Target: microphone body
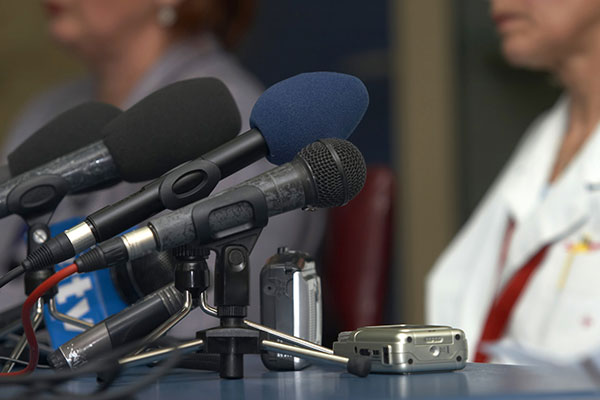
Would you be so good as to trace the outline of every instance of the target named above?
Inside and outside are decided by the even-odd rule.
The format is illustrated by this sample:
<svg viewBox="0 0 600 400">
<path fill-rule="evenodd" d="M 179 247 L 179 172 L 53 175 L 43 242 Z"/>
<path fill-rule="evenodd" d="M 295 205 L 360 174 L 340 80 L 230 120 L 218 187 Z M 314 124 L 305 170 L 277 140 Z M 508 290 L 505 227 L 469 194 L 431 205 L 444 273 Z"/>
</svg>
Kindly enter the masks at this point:
<svg viewBox="0 0 600 400">
<path fill-rule="evenodd" d="M 46 200 L 57 197 L 61 198 L 68 193 L 75 193 L 109 181 L 118 181 L 120 175 L 107 147 L 101 141 L 89 145 L 64 156 L 59 157 L 41 166 L 17 176 L 5 182 L 0 185 L 0 219 L 14 213 L 20 213 L 23 208 L 35 211 L 37 206 L 46 207 Z"/>
<path fill-rule="evenodd" d="M 76 260 L 80 273 L 115 265 L 139 258 L 154 250 L 161 251 L 190 243 L 207 244 L 235 234 L 266 226 L 269 217 L 303 207 L 333 207 L 345 204 L 360 191 L 366 178 L 366 166 L 361 154 L 350 142 L 340 139 L 323 139 L 304 148 L 293 161 L 275 168 L 245 182 L 212 196 L 150 220 L 146 226 L 109 240 L 100 244 Z"/>
<path fill-rule="evenodd" d="M 309 171 L 301 160 L 297 159 L 291 162 L 275 168 L 247 181 L 242 184 L 205 199 L 149 221 L 148 228 L 153 232 L 154 248 L 160 251 L 172 248 L 195 241 L 202 243 L 208 243 L 239 232 L 266 226 L 269 217 L 300 208 L 308 204 L 314 196 L 312 192 Z M 139 246 L 131 247 L 132 253 L 143 255 L 150 249 L 151 242 L 147 243 L 148 248 Z"/>
<path fill-rule="evenodd" d="M 81 252 L 95 243 L 107 240 L 149 217 L 165 209 L 174 210 L 209 195 L 220 180 L 225 178 L 242 168 L 263 157 L 268 151 L 262 135 L 256 130 L 252 129 L 193 161 L 188 162 L 145 186 L 137 192 L 88 216 L 83 223 L 72 230 L 64 232 L 73 246 L 75 253 Z M 84 236 L 78 232 L 88 232 Z"/>
<path fill-rule="evenodd" d="M 48 356 L 48 362 L 54 369 L 76 368 L 122 345 L 142 338 L 182 308 L 184 299 L 183 294 L 176 289 L 172 283 L 148 295 L 120 312 L 109 317 L 62 345 L 55 351 Z"/>
</svg>

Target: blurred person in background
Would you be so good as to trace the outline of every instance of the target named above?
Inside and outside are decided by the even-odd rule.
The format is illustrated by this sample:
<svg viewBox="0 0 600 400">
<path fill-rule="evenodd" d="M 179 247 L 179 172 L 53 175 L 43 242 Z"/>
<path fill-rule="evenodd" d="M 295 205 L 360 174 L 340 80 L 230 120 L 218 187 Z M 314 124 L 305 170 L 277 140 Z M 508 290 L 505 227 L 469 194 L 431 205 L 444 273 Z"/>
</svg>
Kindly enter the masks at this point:
<svg viewBox="0 0 600 400">
<path fill-rule="evenodd" d="M 247 130 L 250 111 L 263 89 L 260 83 L 228 52 L 241 38 L 250 24 L 255 8 L 253 0 L 46 0 L 42 2 L 48 17 L 49 31 L 55 41 L 77 56 L 88 67 L 89 75 L 81 79 L 66 83 L 38 97 L 24 111 L 10 132 L 4 150 L 5 157 L 30 135 L 56 115 L 80 103 L 91 100 L 98 100 L 115 105 L 124 110 L 156 90 L 173 82 L 194 77 L 215 77 L 223 81 L 231 92 L 240 110 L 242 121 L 242 132 Z M 258 294 L 258 277 L 262 265 L 281 245 L 315 254 L 323 235 L 324 225 L 322 214 L 297 211 L 273 217 L 262 233 L 251 255 L 252 264 L 249 319 L 259 321 Z M 137 190 L 141 185 L 122 183 L 114 187 L 93 193 L 66 197 L 59 206 L 52 220 L 54 222 L 87 215 Z M 0 254 L 4 255 L 2 273 L 15 266 L 24 256 L 25 247 L 23 243 L 24 223 L 19 217 L 13 216 L 1 220 L 3 234 L 0 240 Z M 214 326 L 219 322 L 196 309 L 195 316 L 186 318 L 176 329 L 181 336 L 193 336 L 196 330 Z M 220 190 L 257 175 L 275 166 L 262 159 L 223 181 L 216 190 Z M 5 307 L 24 301 L 22 281 L 18 281 L 0 290 L 0 301 Z"/>
<path fill-rule="evenodd" d="M 600 356 L 600 26 L 600 1 L 583 0 L 491 0 L 491 13 L 500 37 L 504 57 L 512 66 L 548 71 L 563 88 L 564 93 L 554 106 L 534 122 L 521 140 L 510 160 L 466 224 L 435 264 L 427 280 L 427 321 L 433 324 L 448 324 L 464 329 L 469 340 L 470 360 L 519 363 L 540 360 L 565 364 Z"/>
</svg>

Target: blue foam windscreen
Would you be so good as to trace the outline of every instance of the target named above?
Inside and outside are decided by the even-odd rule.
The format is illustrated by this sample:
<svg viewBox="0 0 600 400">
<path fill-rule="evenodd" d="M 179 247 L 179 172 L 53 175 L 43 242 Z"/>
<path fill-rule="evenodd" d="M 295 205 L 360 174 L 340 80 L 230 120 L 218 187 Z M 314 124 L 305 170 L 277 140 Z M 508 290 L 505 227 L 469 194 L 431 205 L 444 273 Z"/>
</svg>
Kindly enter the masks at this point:
<svg viewBox="0 0 600 400">
<path fill-rule="evenodd" d="M 361 80 L 351 75 L 332 72 L 312 72 L 297 75 L 277 83 L 267 89 L 257 101 L 252 110 L 250 118 L 250 126 L 261 132 L 269 149 L 268 160 L 272 163 L 279 165 L 291 161 L 300 150 L 307 145 L 323 138 L 337 138 L 346 139 L 354 130 L 362 118 L 368 106 L 369 99 L 367 90 Z"/>
</svg>

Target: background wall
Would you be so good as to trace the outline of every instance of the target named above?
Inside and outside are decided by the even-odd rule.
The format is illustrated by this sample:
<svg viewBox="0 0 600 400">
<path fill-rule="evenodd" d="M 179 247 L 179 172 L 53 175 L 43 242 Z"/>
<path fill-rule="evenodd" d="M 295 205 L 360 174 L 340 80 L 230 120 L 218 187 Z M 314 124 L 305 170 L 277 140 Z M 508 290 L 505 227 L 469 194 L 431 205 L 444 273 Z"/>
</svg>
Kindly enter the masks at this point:
<svg viewBox="0 0 600 400">
<path fill-rule="evenodd" d="M 392 113 L 394 132 L 395 169 L 398 180 L 397 229 L 396 257 L 399 267 L 394 273 L 395 308 L 402 320 L 412 323 L 423 323 L 423 282 L 427 272 L 439 253 L 451 238 L 456 228 L 457 190 L 457 159 L 455 149 L 456 137 L 455 70 L 456 54 L 451 2 L 436 0 L 391 2 L 394 17 L 393 66 L 394 98 L 393 109 L 400 111 Z"/>
<path fill-rule="evenodd" d="M 36 1 L 0 1 L 0 138 L 2 138 L 9 126 L 25 103 L 36 94 L 61 81 L 81 73 L 83 70 L 77 62 L 51 43 L 46 33 L 45 21 L 40 3 Z"/>
<path fill-rule="evenodd" d="M 370 100 L 369 107 L 361 123 L 350 139 L 361 149 L 368 163 L 390 163 L 392 157 L 389 134 L 389 61 L 388 2 L 381 0 L 370 1 L 366 7 L 363 0 L 346 0 L 342 2 L 329 0 L 307 0 L 299 1 L 259 0 L 259 7 L 254 26 L 238 52 L 243 63 L 267 86 L 293 75 L 308 71 L 334 71 L 352 74 L 360 78 L 368 88 Z"/>
</svg>

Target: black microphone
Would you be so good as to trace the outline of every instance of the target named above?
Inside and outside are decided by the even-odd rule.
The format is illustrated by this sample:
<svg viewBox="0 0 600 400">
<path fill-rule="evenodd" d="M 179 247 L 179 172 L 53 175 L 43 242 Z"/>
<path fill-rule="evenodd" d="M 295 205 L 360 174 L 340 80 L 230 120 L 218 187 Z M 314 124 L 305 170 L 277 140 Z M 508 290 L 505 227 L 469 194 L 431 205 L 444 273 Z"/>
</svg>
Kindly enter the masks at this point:
<svg viewBox="0 0 600 400">
<path fill-rule="evenodd" d="M 263 93 L 253 108 L 250 122 L 252 129 L 206 154 L 202 157 L 177 168 L 128 197 L 88 216 L 85 221 L 50 240 L 41 248 L 24 261 L 25 269 L 37 269 L 63 261 L 88 248 L 95 243 L 106 240 L 134 225 L 165 209 L 177 209 L 207 196 L 221 179 L 265 156 L 275 164 L 287 163 L 303 147 L 323 137 L 347 138 L 360 121 L 368 105 L 368 94 L 363 84 L 358 78 L 344 74 L 329 72 L 316 72 L 297 75 L 274 85 Z"/>
<path fill-rule="evenodd" d="M 2 216 L 2 189 L 12 190 L 13 180 L 25 181 L 41 176 L 51 176 L 69 192 L 76 192 L 104 181 L 119 178 L 129 182 L 137 182 L 153 179 L 183 162 L 188 161 L 234 138 L 240 130 L 240 115 L 234 100 L 225 85 L 215 78 L 198 78 L 178 82 L 165 87 L 146 97 L 113 120 L 102 130 L 104 139 L 19 176 L 0 186 L 0 216 Z M 25 270 L 41 269 L 75 256 L 73 245 L 62 236 L 51 240 L 28 256 L 22 264 Z M 75 236 L 80 232 L 75 227 Z M 66 255 L 57 257 L 53 254 Z"/>
<path fill-rule="evenodd" d="M 34 212 L 41 205 L 44 209 L 50 198 L 60 198 L 69 193 L 77 193 L 104 183 L 122 179 L 129 182 L 145 181 L 156 177 L 177 165 L 207 151 L 232 138 L 239 132 L 240 123 L 239 112 L 227 88 L 218 80 L 211 78 L 201 78 L 172 84 L 150 95 L 113 120 L 102 129 L 103 139 L 21 174 L 0 185 L 0 218 L 27 210 Z"/>
<path fill-rule="evenodd" d="M 79 272 L 87 272 L 115 265 L 144 256 L 154 250 L 162 251 L 190 243 L 207 244 L 240 233 L 266 226 L 269 217 L 299 208 L 332 207 L 344 205 L 362 189 L 366 178 L 366 168 L 364 160 L 358 149 L 348 141 L 341 139 L 323 139 L 305 147 L 291 162 L 275 168 L 232 188 L 174 211 L 150 220 L 146 226 L 101 243 L 75 261 Z"/>
<path fill-rule="evenodd" d="M 8 162 L 6 166 L 8 173 L 5 179 L 0 179 L 1 183 L 9 178 L 22 174 L 53 160 L 102 139 L 103 135 L 102 129 L 111 121 L 122 113 L 121 109 L 108 104 L 95 101 L 91 101 L 80 104 L 65 111 L 53 118 L 26 139 L 7 156 Z"/>
<path fill-rule="evenodd" d="M 8 164 L 2 168 L 4 174 L 0 188 L 0 218 L 13 214 L 19 215 L 26 219 L 52 212 L 58 204 L 70 190 L 68 181 L 53 173 L 44 165 L 52 160 L 65 157 L 74 150 L 85 147 L 102 137 L 102 132 L 104 127 L 122 113 L 117 107 L 98 102 L 88 102 L 70 109 L 58 115 L 29 137 L 20 145 L 8 155 Z M 108 180 L 103 182 L 106 186 L 117 182 Z M 94 188 L 98 186 L 89 186 Z"/>
<path fill-rule="evenodd" d="M 183 294 L 176 289 L 172 283 L 159 290 L 146 296 L 134 304 L 100 322 L 69 341 L 63 344 L 55 351 L 47 356 L 47 360 L 51 367 L 57 369 L 76 368 L 95 358 L 120 346 L 143 337 L 160 325 L 182 308 L 184 300 Z"/>
</svg>

